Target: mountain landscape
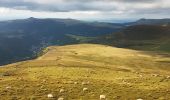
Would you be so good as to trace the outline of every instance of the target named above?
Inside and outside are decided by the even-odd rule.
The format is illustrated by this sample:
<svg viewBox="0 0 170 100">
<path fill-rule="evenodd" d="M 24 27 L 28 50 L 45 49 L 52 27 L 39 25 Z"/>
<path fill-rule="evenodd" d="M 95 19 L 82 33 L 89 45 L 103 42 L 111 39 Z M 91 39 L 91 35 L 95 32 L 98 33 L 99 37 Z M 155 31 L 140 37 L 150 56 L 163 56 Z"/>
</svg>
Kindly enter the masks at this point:
<svg viewBox="0 0 170 100">
<path fill-rule="evenodd" d="M 122 30 L 122 31 L 110 34 L 108 34 L 104 36 L 99 37 L 96 39 L 92 40 L 92 42 L 97 43 L 103 44 L 120 47 L 127 48 L 135 49 L 138 50 L 155 51 L 166 52 L 170 52 L 170 26 L 168 25 L 164 26 L 160 25 L 148 25 L 144 24 L 146 25 L 137 25 L 129 26 Z"/>
<path fill-rule="evenodd" d="M 121 24 L 104 23 L 100 22 L 87 22 L 71 19 L 39 19 L 31 17 L 32 18 L 18 20 L 2 21 L 0 23 L 0 56 L 1 56 L 0 60 L 0 64 L 5 64 L 22 60 L 29 59 L 35 57 L 36 57 L 37 51 L 38 53 L 41 49 L 50 45 L 60 45 L 78 43 L 78 41 L 70 37 L 70 35 L 74 35 L 90 37 L 94 37 L 119 31 L 120 30 L 125 26 Z"/>
<path fill-rule="evenodd" d="M 169 100 L 170 98 L 170 41 L 170 19 L 141 19 L 134 22 L 124 23 L 89 22 L 85 21 L 70 19 L 40 19 L 31 17 L 31 18 L 26 19 L 3 21 L 0 22 L 0 64 L 3 66 L 0 66 L 0 92 L 1 100 Z"/>
<path fill-rule="evenodd" d="M 0 100 L 170 100 L 170 0 L 0 0 Z"/>
<path fill-rule="evenodd" d="M 155 48 L 157 50 L 159 49 L 165 51 L 169 51 L 170 48 L 166 47 L 169 43 L 169 27 L 170 19 L 141 19 L 135 22 L 123 23 L 117 23 L 95 22 L 90 22 L 71 19 L 40 19 L 31 17 L 27 19 L 16 20 L 2 21 L 0 23 L 0 57 L 1 55 L 0 62 L 1 65 L 19 61 L 35 58 L 42 49 L 48 46 L 53 45 L 61 45 L 81 43 L 97 43 L 102 44 L 113 45 L 119 47 L 123 47 L 145 49 L 147 50 Z"/>
</svg>

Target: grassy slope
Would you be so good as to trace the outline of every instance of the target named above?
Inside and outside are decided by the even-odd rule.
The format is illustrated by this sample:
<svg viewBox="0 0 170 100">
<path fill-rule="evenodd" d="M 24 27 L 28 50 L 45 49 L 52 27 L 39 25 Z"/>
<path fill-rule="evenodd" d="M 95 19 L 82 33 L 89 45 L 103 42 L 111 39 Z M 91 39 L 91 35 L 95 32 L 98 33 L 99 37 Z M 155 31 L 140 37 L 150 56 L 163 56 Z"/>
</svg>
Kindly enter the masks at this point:
<svg viewBox="0 0 170 100">
<path fill-rule="evenodd" d="M 121 32 L 117 33 L 115 33 L 108 35 L 97 38 L 99 39 L 93 40 L 91 41 L 94 43 L 96 43 L 108 45 L 120 47 L 133 49 L 138 50 L 153 51 L 166 52 L 170 52 L 170 34 L 170 26 L 165 26 L 147 25 L 138 25 L 134 26 L 130 26 L 125 29 Z"/>
<path fill-rule="evenodd" d="M 1 100 L 15 100 L 19 99 L 26 100 L 48 100 L 47 94 L 51 93 L 56 97 L 51 100 L 55 100 L 59 97 L 63 97 L 67 100 L 99 100 L 99 95 L 105 94 L 108 100 L 123 100 L 127 99 L 132 100 L 136 100 L 137 98 L 141 98 L 145 100 L 166 99 L 166 100 L 170 99 L 170 79 L 166 77 L 170 75 L 170 56 L 167 54 L 161 54 L 146 52 L 124 49 L 101 45 L 89 44 L 79 44 L 80 45 L 57 46 L 53 46 L 48 48 L 48 52 L 43 55 L 37 59 L 13 64 L 0 68 L 0 94 Z M 59 91 L 62 87 L 66 92 L 60 93 Z M 88 91 L 83 92 L 83 88 L 88 88 Z M 82 81 L 86 83 L 85 85 L 82 85 Z M 77 82 L 77 84 L 73 83 Z"/>
</svg>

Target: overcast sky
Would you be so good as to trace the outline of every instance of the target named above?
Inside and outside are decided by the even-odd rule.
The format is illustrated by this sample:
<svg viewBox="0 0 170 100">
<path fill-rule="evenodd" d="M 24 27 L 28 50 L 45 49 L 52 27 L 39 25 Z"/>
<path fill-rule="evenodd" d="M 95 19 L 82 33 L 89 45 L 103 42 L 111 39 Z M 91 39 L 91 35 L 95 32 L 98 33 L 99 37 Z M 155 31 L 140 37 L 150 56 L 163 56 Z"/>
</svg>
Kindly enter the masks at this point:
<svg viewBox="0 0 170 100">
<path fill-rule="evenodd" d="M 149 18 L 170 18 L 170 0 L 0 0 L 0 20 L 12 19 L 16 19 L 32 17 L 43 18 L 70 18 L 88 20 L 117 20 L 128 19 Z"/>
</svg>

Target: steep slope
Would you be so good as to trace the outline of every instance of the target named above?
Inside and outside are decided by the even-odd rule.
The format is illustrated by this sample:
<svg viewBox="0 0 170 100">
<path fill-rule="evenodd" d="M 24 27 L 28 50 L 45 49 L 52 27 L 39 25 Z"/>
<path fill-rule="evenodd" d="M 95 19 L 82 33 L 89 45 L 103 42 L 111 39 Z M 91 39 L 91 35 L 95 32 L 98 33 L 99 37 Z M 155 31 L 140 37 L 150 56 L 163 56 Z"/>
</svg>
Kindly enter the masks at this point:
<svg viewBox="0 0 170 100">
<path fill-rule="evenodd" d="M 115 33 L 107 35 L 102 36 L 94 40 L 92 40 L 93 43 L 97 43 L 111 45 L 119 47 L 135 49 L 141 50 L 145 50 L 158 51 L 170 52 L 170 26 L 151 25 L 150 25 L 133 25 L 135 26 L 130 26 L 126 28 L 120 32 Z"/>
<path fill-rule="evenodd" d="M 1 21 L 0 24 L 0 65 L 21 60 L 29 59 L 35 57 L 37 52 L 39 52 L 41 49 L 50 45 L 60 45 L 78 43 L 78 41 L 72 38 L 65 34 L 78 35 L 92 37 L 102 35 L 100 34 L 105 34 L 114 32 L 119 30 L 124 27 L 123 25 L 119 24 L 106 23 L 94 22 L 86 22 L 78 20 L 70 19 L 45 19 L 31 18 L 27 18 L 29 19 L 25 19 L 6 21 Z"/>
<path fill-rule="evenodd" d="M 135 100 L 140 98 L 145 100 L 162 99 L 170 100 L 170 77 L 169 79 L 170 71 L 170 55 L 168 54 L 145 52 L 126 49 L 117 48 L 103 45 L 87 44 L 78 44 L 80 45 L 56 46 L 51 46 L 44 50 L 44 55 L 34 60 L 26 61 L 8 65 L 0 68 L 0 90 L 1 100 L 14 99 L 35 99 L 48 100 L 47 95 L 52 94 L 55 98 L 50 98 L 55 100 L 60 97 L 62 97 L 67 100 L 99 100 L 99 95 L 106 95 L 107 100 L 124 100 L 126 99 Z"/>
</svg>

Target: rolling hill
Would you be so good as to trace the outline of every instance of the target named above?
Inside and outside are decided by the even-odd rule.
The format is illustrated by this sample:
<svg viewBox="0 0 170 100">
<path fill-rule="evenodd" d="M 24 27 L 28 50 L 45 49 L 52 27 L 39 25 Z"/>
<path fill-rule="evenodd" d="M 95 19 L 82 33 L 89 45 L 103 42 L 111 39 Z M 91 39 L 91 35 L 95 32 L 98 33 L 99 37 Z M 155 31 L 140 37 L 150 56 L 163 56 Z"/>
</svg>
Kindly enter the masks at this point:
<svg viewBox="0 0 170 100">
<path fill-rule="evenodd" d="M 168 52 L 170 51 L 169 44 L 170 44 L 169 39 L 169 25 L 170 19 L 141 19 L 134 22 L 121 24 L 117 23 L 93 22 L 89 22 L 72 19 L 41 19 L 30 17 L 32 18 L 4 21 L 0 21 L 0 65 L 7 64 L 19 61 L 35 58 L 40 51 L 44 48 L 51 45 L 64 45 L 82 43 L 95 43 L 111 45 L 119 47 L 123 47 L 135 49 L 144 50 L 164 51 Z"/>
<path fill-rule="evenodd" d="M 123 48 L 129 48 L 138 50 L 155 51 L 166 52 L 170 52 L 170 27 L 169 25 L 165 26 L 159 25 L 132 25 L 127 27 L 120 32 L 118 32 L 101 36 L 96 39 L 95 39 L 90 42 L 95 43 L 104 44 L 108 45 L 115 46 Z"/>
<path fill-rule="evenodd" d="M 156 53 L 139 51 L 112 47 L 104 45 L 88 44 L 81 44 L 77 45 L 57 46 L 52 46 L 45 49 L 43 55 L 34 60 L 25 61 L 4 66 L 0 70 L 0 90 L 1 100 L 14 99 L 35 100 L 39 99 L 44 100 L 56 100 L 59 98 L 64 98 L 64 100 L 99 100 L 100 95 L 105 95 L 107 100 L 123 100 L 127 99 L 134 100 L 139 99 L 148 100 L 159 99 L 168 100 L 170 96 L 170 85 L 169 87 L 170 79 L 170 62 L 170 56 L 160 53 Z M 52 97 L 48 99 L 48 94 L 52 95 Z"/>
<path fill-rule="evenodd" d="M 106 23 L 100 22 L 87 22 L 78 20 L 70 19 L 40 19 L 31 17 L 31 18 L 26 19 L 22 19 L 5 21 L 1 21 L 0 24 L 0 65 L 14 62 L 27 59 L 30 59 L 37 56 L 36 55 L 37 53 L 42 50 L 42 48 L 46 47 L 50 45 L 60 45 L 78 43 L 78 41 L 69 36 L 72 35 L 78 35 L 92 37 L 98 36 L 104 34 L 115 32 L 120 30 L 125 26 L 121 24 Z"/>
</svg>

